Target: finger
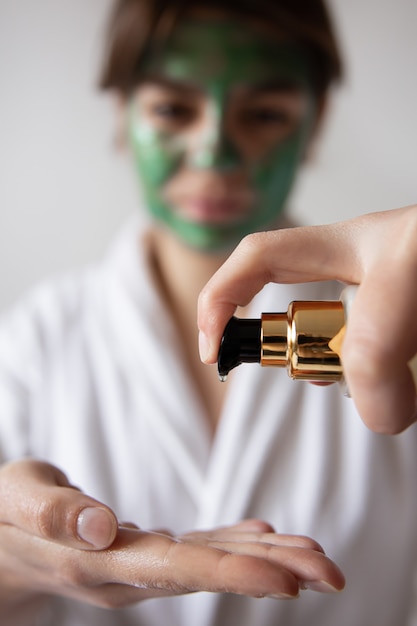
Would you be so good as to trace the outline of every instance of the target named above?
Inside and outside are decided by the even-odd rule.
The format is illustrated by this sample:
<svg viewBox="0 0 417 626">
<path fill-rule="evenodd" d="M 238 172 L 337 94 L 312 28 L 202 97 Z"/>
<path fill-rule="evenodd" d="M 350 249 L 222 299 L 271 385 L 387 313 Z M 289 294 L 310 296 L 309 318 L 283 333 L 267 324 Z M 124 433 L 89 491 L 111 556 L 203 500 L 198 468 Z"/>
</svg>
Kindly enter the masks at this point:
<svg viewBox="0 0 417 626">
<path fill-rule="evenodd" d="M 156 529 L 152 529 L 152 532 L 164 535 L 170 537 L 174 537 L 174 533 L 168 529 L 166 528 L 158 528 Z"/>
<path fill-rule="evenodd" d="M 220 533 L 250 532 L 255 533 L 274 533 L 275 531 L 272 525 L 260 519 L 251 518 L 243 520 L 235 524 L 219 527 L 214 529 L 193 531 L 182 535 L 187 537 L 195 535 L 196 536 L 201 535 L 205 536 Z"/>
<path fill-rule="evenodd" d="M 205 363 L 215 363 L 221 337 L 226 324 L 235 311 L 237 306 L 246 306 L 261 289 L 268 282 L 285 283 L 294 283 L 324 280 L 332 278 L 352 282 L 359 282 L 361 275 L 361 266 L 356 257 L 356 249 L 353 243 L 353 234 L 357 227 L 352 221 L 330 225 L 288 229 L 253 234 L 245 237 L 222 267 L 218 270 L 200 293 L 198 304 L 198 324 L 200 331 L 200 356 Z M 349 264 L 345 262 L 349 255 Z"/>
<path fill-rule="evenodd" d="M 102 549 L 108 547 L 113 541 L 117 532 L 117 520 L 114 514 L 109 508 L 72 487 L 64 474 L 52 465 L 35 461 L 22 461 L 4 465 L 0 472 L 0 522 L 13 525 L 33 535 L 80 549 Z"/>
<path fill-rule="evenodd" d="M 227 526 L 222 528 L 239 531 L 244 531 L 258 533 L 274 533 L 275 531 L 274 527 L 269 523 L 259 519 L 253 518 L 250 518 L 243 520 L 234 525 L 227 527 Z"/>
<path fill-rule="evenodd" d="M 216 537 L 223 534 L 227 536 L 238 531 L 241 538 L 245 533 L 248 538 L 252 536 L 252 541 L 255 537 L 263 541 L 269 543 L 273 543 L 277 545 L 291 545 L 308 548 L 312 550 L 316 550 L 324 553 L 322 546 L 316 541 L 307 536 L 297 535 L 292 535 L 277 533 L 272 525 L 262 520 L 256 519 L 246 519 L 232 526 L 221 527 L 212 531 Z"/>
<path fill-rule="evenodd" d="M 322 546 L 311 538 L 299 535 L 289 535 L 279 534 L 272 532 L 251 531 L 250 526 L 247 529 L 244 524 L 239 524 L 234 526 L 215 529 L 208 531 L 194 531 L 181 536 L 179 539 L 191 542 L 205 544 L 215 541 L 227 541 L 241 543 L 249 542 L 264 543 L 270 545 L 296 547 L 312 550 L 324 553 Z"/>
<path fill-rule="evenodd" d="M 337 566 L 321 552 L 300 547 L 277 545 L 269 543 L 249 542 L 241 542 L 213 541 L 208 545 L 227 551 L 255 556 L 279 564 L 305 583 L 322 583 L 322 590 L 329 591 L 340 591 L 345 585 L 344 576 Z"/>
<path fill-rule="evenodd" d="M 121 528 L 134 529 L 139 530 L 139 526 L 136 524 L 132 522 L 124 521 L 120 522 L 119 523 L 119 528 Z"/>
<path fill-rule="evenodd" d="M 416 418 L 416 388 L 408 363 L 417 351 L 417 327 L 416 322 L 417 300 L 417 290 L 405 286 L 417 284 L 417 268 L 412 262 L 392 254 L 387 265 L 373 269 L 364 277 L 351 308 L 347 330 L 342 351 L 342 360 L 349 391 L 365 424 L 375 432 L 392 434 L 400 432 L 409 426 Z"/>
</svg>

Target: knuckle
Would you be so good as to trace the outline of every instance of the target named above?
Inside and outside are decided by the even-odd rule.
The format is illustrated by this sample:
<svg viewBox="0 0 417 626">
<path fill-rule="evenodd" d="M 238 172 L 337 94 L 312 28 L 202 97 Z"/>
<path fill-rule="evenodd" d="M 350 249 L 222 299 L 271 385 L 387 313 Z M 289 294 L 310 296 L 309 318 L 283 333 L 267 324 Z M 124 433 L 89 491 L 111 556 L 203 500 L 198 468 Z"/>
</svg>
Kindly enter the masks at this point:
<svg viewBox="0 0 417 626">
<path fill-rule="evenodd" d="M 406 239 L 411 245 L 413 250 L 415 250 L 415 242 L 417 234 L 417 205 L 413 205 L 405 214 L 405 219 L 404 230 L 406 235 L 407 235 Z"/>
<path fill-rule="evenodd" d="M 392 214 L 394 221 L 392 230 L 389 233 L 389 239 L 388 241 L 391 245 L 391 258 L 396 259 L 401 263 L 405 263 L 406 266 L 416 267 L 417 259 L 415 242 L 417 237 L 417 205 L 415 205 L 399 210 L 399 214 L 395 210 Z M 392 246 L 392 241 L 400 241 L 402 245 Z"/>
<path fill-rule="evenodd" d="M 210 293 L 209 286 L 206 284 L 202 289 L 198 297 L 198 304 L 200 310 L 206 306 L 207 306 L 210 297 Z"/>
<path fill-rule="evenodd" d="M 257 256 L 264 247 L 265 245 L 265 238 L 267 237 L 267 233 L 261 232 L 251 233 L 243 237 L 243 238 L 239 244 L 238 249 L 239 253 L 245 256 L 249 255 L 250 257 Z"/>
<path fill-rule="evenodd" d="M 257 272 L 261 279 L 263 284 L 273 282 L 274 278 L 273 271 L 269 263 L 265 263 L 265 258 L 271 256 L 266 252 L 271 249 L 275 250 L 278 249 L 279 243 L 282 239 L 282 235 L 280 231 L 275 231 L 271 232 L 257 232 L 246 235 L 241 241 L 236 249 L 235 253 L 239 260 L 243 262 L 243 267 L 257 268 Z"/>
<path fill-rule="evenodd" d="M 260 519 L 254 518 L 256 519 L 250 519 L 244 520 L 243 524 L 249 526 L 253 531 L 266 534 L 275 532 L 273 527 L 270 523 Z"/>
<path fill-rule="evenodd" d="M 302 549 L 310 550 L 314 552 L 323 553 L 324 551 L 321 545 L 316 541 L 310 537 L 303 535 L 298 535 L 297 537 L 297 541 L 300 547 L 304 548 Z"/>
<path fill-rule="evenodd" d="M 59 530 L 59 524 L 56 503 L 52 497 L 44 497 L 38 505 L 35 517 L 40 536 L 46 539 L 56 539 L 59 535 L 58 528 Z"/>
<path fill-rule="evenodd" d="M 403 228 L 401 230 L 400 244 L 397 246 L 396 255 L 400 262 L 405 264 L 406 268 L 408 266 L 415 269 L 417 265 L 417 255 L 415 254 L 417 234 L 417 211 L 406 221 L 404 220 Z"/>
<path fill-rule="evenodd" d="M 55 541 L 65 541 L 72 540 L 76 534 L 74 516 L 77 512 L 71 507 L 65 506 L 53 492 L 48 495 L 44 494 L 41 501 L 37 502 L 34 517 L 39 536 L 45 539 Z"/>
</svg>

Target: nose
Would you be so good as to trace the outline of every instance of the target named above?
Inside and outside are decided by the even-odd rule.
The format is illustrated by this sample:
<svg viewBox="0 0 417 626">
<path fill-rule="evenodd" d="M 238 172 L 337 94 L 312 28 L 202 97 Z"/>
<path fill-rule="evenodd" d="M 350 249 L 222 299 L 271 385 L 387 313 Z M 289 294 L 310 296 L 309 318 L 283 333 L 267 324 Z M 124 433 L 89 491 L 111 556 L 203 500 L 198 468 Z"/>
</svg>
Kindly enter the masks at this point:
<svg viewBox="0 0 417 626">
<path fill-rule="evenodd" d="M 225 127 L 225 121 L 224 112 L 211 106 L 207 111 L 202 122 L 194 144 L 190 148 L 188 162 L 189 166 L 196 169 L 209 169 L 222 172 L 234 170 L 241 166 L 241 157 L 236 147 L 228 136 Z"/>
</svg>

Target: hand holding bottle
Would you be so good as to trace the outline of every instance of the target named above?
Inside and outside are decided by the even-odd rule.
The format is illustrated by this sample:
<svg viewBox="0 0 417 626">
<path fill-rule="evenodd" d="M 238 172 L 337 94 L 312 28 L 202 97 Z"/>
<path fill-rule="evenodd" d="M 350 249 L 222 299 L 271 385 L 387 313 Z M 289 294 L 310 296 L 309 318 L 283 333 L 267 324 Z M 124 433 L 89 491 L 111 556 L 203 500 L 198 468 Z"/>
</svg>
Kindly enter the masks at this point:
<svg viewBox="0 0 417 626">
<path fill-rule="evenodd" d="M 417 204 L 400 209 L 364 215 L 347 221 L 327 225 L 286 229 L 254 234 L 244 238 L 234 252 L 201 292 L 199 300 L 198 322 L 200 330 L 200 351 L 202 360 L 207 363 L 215 363 L 223 330 L 238 305 L 245 306 L 269 282 L 294 283 L 334 279 L 359 285 L 350 313 L 342 353 L 343 369 L 350 393 L 364 422 L 374 431 L 391 434 L 401 432 L 417 419 L 416 389 L 409 363 L 417 354 Z"/>
</svg>

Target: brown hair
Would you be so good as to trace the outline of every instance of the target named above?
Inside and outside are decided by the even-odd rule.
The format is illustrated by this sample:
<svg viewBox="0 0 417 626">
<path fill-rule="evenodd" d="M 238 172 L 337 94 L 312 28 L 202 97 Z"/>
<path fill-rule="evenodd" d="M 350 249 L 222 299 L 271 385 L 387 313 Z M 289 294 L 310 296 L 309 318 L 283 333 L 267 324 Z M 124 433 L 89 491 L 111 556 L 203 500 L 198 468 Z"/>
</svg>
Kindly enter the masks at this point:
<svg viewBox="0 0 417 626">
<path fill-rule="evenodd" d="M 104 60 L 99 85 L 101 89 L 114 89 L 126 94 L 130 93 L 136 86 L 140 77 L 141 62 L 146 51 L 164 42 L 183 15 L 198 8 L 214 9 L 241 19 L 256 20 L 269 24 L 272 30 L 297 43 L 307 53 L 312 71 L 312 82 L 318 94 L 322 95 L 333 82 L 341 78 L 342 64 L 330 17 L 323 0 L 116 0 L 109 22 Z"/>
</svg>

